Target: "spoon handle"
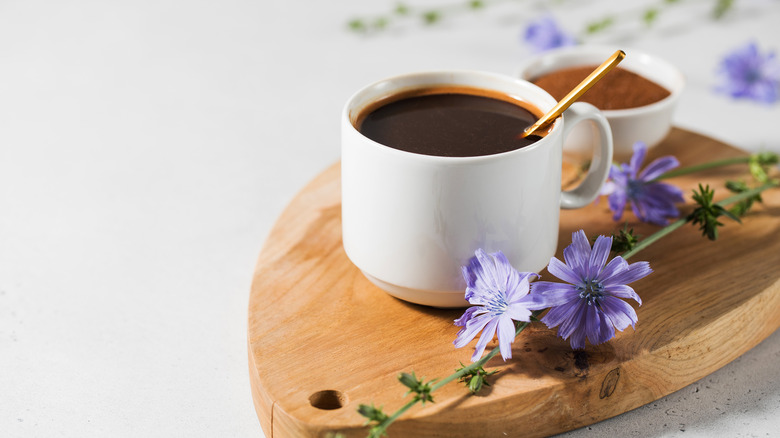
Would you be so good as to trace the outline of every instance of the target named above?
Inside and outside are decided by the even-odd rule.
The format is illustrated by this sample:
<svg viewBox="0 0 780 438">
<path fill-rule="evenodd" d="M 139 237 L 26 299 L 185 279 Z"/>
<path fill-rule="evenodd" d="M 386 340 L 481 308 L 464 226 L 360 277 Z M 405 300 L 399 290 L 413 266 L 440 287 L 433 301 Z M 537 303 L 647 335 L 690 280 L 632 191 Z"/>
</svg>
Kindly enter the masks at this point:
<svg viewBox="0 0 780 438">
<path fill-rule="evenodd" d="M 561 100 L 547 113 L 531 126 L 525 129 L 522 135 L 524 137 L 532 134 L 537 130 L 547 125 L 561 115 L 573 102 L 577 101 L 580 97 L 613 68 L 625 58 L 626 54 L 622 50 L 618 50 L 598 67 Z"/>
</svg>

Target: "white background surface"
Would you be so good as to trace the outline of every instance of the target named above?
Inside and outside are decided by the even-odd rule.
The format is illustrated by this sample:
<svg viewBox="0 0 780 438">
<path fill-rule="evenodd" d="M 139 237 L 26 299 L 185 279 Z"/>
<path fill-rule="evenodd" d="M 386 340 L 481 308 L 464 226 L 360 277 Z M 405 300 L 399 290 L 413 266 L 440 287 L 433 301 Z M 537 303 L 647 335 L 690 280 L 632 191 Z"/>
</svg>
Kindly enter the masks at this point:
<svg viewBox="0 0 780 438">
<path fill-rule="evenodd" d="M 427 69 L 466 68 L 512 74 L 531 50 L 519 40 L 522 29 L 546 10 L 541 2 L 505 2 L 478 13 L 459 14 L 433 27 L 411 24 L 368 37 L 349 33 L 344 25 L 351 17 L 389 12 L 396 2 L 251 1 L 0 1 L 0 437 L 188 436 L 193 437 L 263 437 L 252 403 L 247 373 L 246 312 L 252 270 L 265 237 L 286 203 L 314 176 L 339 159 L 338 117 L 343 103 L 356 88 L 389 75 Z M 715 67 L 724 54 L 752 39 L 780 53 L 780 1 L 743 1 L 721 22 L 706 17 L 714 1 L 692 1 L 670 9 L 651 30 L 642 28 L 634 12 L 616 29 L 585 41 L 636 48 L 665 57 L 685 71 L 689 83 L 675 118 L 676 124 L 749 150 L 780 150 L 780 106 L 735 101 L 713 93 Z M 569 436 L 778 436 L 780 423 L 780 336 L 776 333 L 754 349 L 716 373 L 661 400 L 614 419 L 572 432 Z M 626 1 L 559 1 L 547 7 L 574 34 Z"/>
</svg>

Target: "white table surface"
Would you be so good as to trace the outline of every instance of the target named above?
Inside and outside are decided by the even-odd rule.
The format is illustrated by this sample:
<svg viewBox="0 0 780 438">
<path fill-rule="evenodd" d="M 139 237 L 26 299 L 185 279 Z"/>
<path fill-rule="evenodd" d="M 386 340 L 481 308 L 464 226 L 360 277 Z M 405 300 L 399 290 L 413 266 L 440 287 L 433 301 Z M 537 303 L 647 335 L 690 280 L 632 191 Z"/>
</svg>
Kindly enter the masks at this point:
<svg viewBox="0 0 780 438">
<path fill-rule="evenodd" d="M 477 13 L 457 14 L 432 27 L 411 24 L 366 37 L 345 30 L 350 17 L 389 12 L 397 2 L 224 0 L 48 1 L 1 0 L 0 5 L 0 437 L 97 437 L 114 436 L 263 437 L 250 397 L 246 344 L 247 299 L 255 260 L 276 217 L 305 183 L 340 158 L 338 120 L 342 105 L 356 88 L 390 75 L 428 69 L 465 68 L 511 74 L 531 51 L 518 37 L 525 25 L 545 12 L 542 2 L 504 2 Z M 689 82 L 674 123 L 748 150 L 780 150 L 780 106 L 738 102 L 712 92 L 716 67 L 723 54 L 751 40 L 780 53 L 780 2 L 744 0 L 721 22 L 706 17 L 714 1 L 685 2 L 661 16 L 657 25 L 645 30 L 633 20 L 586 42 L 616 44 L 661 55 L 684 70 Z M 780 332 L 776 334 L 716 373 L 665 398 L 618 417 L 566 434 L 570 436 L 780 436 Z M 594 1 L 554 1 L 547 7 L 565 28 L 575 33 L 624 2 Z M 448 1 L 410 1 L 409 5 L 444 4 Z"/>
</svg>

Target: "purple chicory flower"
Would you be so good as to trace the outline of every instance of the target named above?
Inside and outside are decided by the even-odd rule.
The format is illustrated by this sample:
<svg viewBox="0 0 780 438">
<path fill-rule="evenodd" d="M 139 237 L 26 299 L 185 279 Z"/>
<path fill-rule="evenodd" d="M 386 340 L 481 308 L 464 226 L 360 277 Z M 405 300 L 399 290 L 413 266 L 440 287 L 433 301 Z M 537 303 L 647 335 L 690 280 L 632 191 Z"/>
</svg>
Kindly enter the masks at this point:
<svg viewBox="0 0 780 438">
<path fill-rule="evenodd" d="M 573 349 L 584 349 L 586 339 L 594 345 L 606 342 L 615 336 L 615 329 L 622 331 L 630 325 L 634 327 L 637 321 L 637 315 L 633 308 L 622 299 L 633 299 L 641 305 L 641 300 L 634 289 L 626 285 L 644 277 L 652 272 L 648 262 L 637 262 L 629 265 L 622 257 L 617 256 L 607 263 L 612 243 L 612 237 L 598 236 L 592 249 L 584 231 L 580 230 L 572 235 L 572 244 L 565 248 L 563 252 L 565 263 L 553 257 L 547 268 L 549 273 L 567 283 L 540 281 L 533 283 L 531 295 L 540 295 L 536 299 L 545 301 L 551 308 L 541 319 L 549 328 L 558 327 L 558 335 L 564 339 L 569 339 Z"/>
<path fill-rule="evenodd" d="M 780 97 L 780 63 L 773 52 L 762 54 L 754 41 L 738 48 L 724 57 L 718 68 L 718 72 L 722 79 L 722 83 L 715 89 L 736 98 L 744 98 L 766 103 L 775 103 Z"/>
<path fill-rule="evenodd" d="M 482 356 L 487 344 L 497 332 L 500 352 L 504 360 L 512 357 L 511 345 L 515 338 L 516 330 L 513 321 L 530 321 L 531 311 L 549 307 L 529 294 L 531 277 L 537 277 L 534 273 L 521 273 L 514 269 L 504 254 L 500 251 L 489 255 L 484 250 L 478 249 L 467 265 L 462 267 L 462 272 L 467 284 L 465 299 L 475 306 L 469 307 L 459 319 L 455 320 L 455 324 L 462 327 L 453 343 L 457 349 L 465 346 L 482 330 L 482 334 L 475 347 L 475 351 L 471 359 L 473 363 Z"/>
<path fill-rule="evenodd" d="M 634 152 L 629 163 L 618 166 L 613 164 L 609 173 L 609 179 L 603 187 L 601 194 L 608 195 L 609 208 L 613 211 L 613 220 L 619 221 L 627 203 L 630 203 L 633 212 L 641 221 L 661 225 L 666 225 L 669 218 L 679 216 L 679 212 L 674 203 L 684 202 L 682 190 L 675 186 L 665 183 L 653 181 L 657 177 L 679 165 L 679 161 L 674 156 L 665 156 L 657 159 L 652 162 L 640 172 L 640 167 L 645 159 L 647 147 L 643 142 L 636 142 L 633 148 Z"/>
<path fill-rule="evenodd" d="M 525 30 L 523 38 L 525 42 L 531 45 L 536 52 L 541 52 L 555 48 L 574 45 L 576 41 L 573 37 L 559 28 L 555 20 L 551 15 L 541 17 L 538 21 L 529 24 Z"/>
</svg>

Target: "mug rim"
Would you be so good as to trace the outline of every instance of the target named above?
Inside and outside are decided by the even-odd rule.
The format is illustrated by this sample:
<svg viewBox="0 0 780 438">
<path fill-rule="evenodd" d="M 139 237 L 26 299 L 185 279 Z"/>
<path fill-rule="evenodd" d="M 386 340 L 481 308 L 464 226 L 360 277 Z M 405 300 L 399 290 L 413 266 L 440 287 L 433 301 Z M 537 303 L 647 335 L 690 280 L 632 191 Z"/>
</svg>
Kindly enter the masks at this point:
<svg viewBox="0 0 780 438">
<path fill-rule="evenodd" d="M 547 91 L 522 78 L 485 71 L 454 69 L 451 70 L 434 70 L 413 72 L 392 76 L 372 82 L 362 87 L 352 94 L 344 105 L 341 117 L 345 128 L 360 136 L 372 146 L 382 149 L 388 153 L 399 154 L 421 160 L 442 161 L 456 164 L 499 159 L 510 155 L 528 153 L 552 142 L 552 138 L 561 135 L 562 116 L 555 120 L 551 126 L 547 135 L 539 140 L 526 146 L 503 152 L 486 155 L 462 156 L 449 156 L 431 155 L 397 149 L 378 142 L 362 134 L 353 122 L 353 114 L 357 115 L 370 104 L 384 97 L 416 89 L 434 87 L 458 87 L 482 89 L 502 93 L 514 98 L 525 101 L 545 113 L 558 102 Z M 532 90 L 533 97 L 489 86 L 464 83 L 466 77 L 489 80 L 509 86 Z M 357 101 L 374 90 L 383 93 L 358 106 Z M 418 82 L 413 85 L 399 86 L 393 84 Z"/>
</svg>

